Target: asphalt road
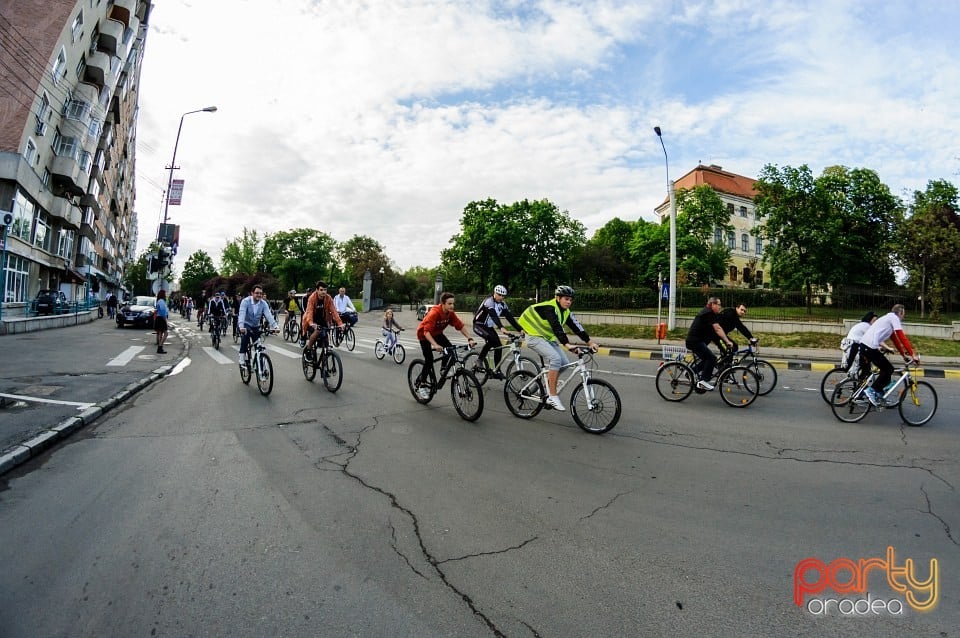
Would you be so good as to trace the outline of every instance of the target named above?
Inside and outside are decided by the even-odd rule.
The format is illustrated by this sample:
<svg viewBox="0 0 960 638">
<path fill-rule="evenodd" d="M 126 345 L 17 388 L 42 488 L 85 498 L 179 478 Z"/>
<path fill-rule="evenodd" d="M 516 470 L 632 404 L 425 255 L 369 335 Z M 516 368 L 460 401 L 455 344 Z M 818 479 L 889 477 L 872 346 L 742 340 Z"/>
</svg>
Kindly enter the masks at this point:
<svg viewBox="0 0 960 638">
<path fill-rule="evenodd" d="M 3 476 L 0 500 L 0 636 L 633 636 L 864 636 L 955 636 L 960 625 L 960 514 L 957 413 L 960 384 L 931 378 L 941 400 L 937 417 L 923 428 L 908 428 L 889 410 L 852 425 L 838 423 L 817 394 L 820 372 L 781 370 L 779 387 L 744 410 L 728 408 L 714 392 L 673 405 L 658 398 L 653 385 L 656 361 L 599 357 L 599 373 L 616 386 L 624 402 L 622 422 L 604 437 L 585 434 L 566 413 L 546 412 L 529 421 L 516 420 L 503 406 L 501 382 L 487 384 L 485 413 L 475 424 L 460 420 L 443 392 L 427 407 L 413 401 L 406 386 L 406 366 L 418 351 L 410 338 L 405 365 L 374 359 L 372 344 L 378 333 L 361 322 L 356 352 L 344 352 L 345 384 L 336 395 L 302 379 L 296 348 L 271 338 L 277 385 L 268 399 L 240 381 L 232 347 L 222 361 L 192 325 L 182 328 L 190 353 L 179 368 L 50 451 Z M 794 569 L 802 559 L 884 558 L 893 546 L 896 567 L 911 557 L 918 577 L 927 577 L 930 559 L 938 560 L 938 603 L 928 612 L 876 613 L 847 617 L 837 602 L 825 618 L 810 611 L 810 599 L 860 600 L 861 593 L 810 592 L 801 608 L 794 604 Z M 144 375 L 164 361 L 133 357 L 130 371 L 106 371 L 106 364 L 147 334 L 96 323 L 70 330 L 70 339 L 36 338 L 36 355 L 85 352 L 105 370 L 56 377 L 65 387 L 47 394 L 63 400 L 90 401 L 98 378 L 120 374 Z M 31 414 L 39 421 L 77 406 L 35 404 L 0 410 L 0 419 Z M 872 601 L 905 601 L 876 568 L 865 578 Z M 22 375 L 49 386 L 48 376 L 24 360 Z"/>
</svg>

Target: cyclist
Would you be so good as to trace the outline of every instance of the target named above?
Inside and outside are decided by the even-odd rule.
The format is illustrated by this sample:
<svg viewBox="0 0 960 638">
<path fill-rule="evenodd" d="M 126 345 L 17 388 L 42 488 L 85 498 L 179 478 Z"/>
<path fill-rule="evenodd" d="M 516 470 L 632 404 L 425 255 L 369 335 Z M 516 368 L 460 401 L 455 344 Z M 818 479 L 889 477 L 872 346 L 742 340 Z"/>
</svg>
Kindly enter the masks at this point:
<svg viewBox="0 0 960 638">
<path fill-rule="evenodd" d="M 471 348 L 476 342 L 467 332 L 464 324 L 454 311 L 455 304 L 454 293 L 445 292 L 440 295 L 440 303 L 429 310 L 418 326 L 416 336 L 419 341 L 425 364 L 416 382 L 423 383 L 428 373 L 435 386 L 437 381 L 433 368 L 433 350 L 440 351 L 452 345 L 450 341 L 443 333 L 447 326 L 452 326 L 466 337 Z M 421 398 L 426 399 L 430 398 L 430 389 L 422 386 L 419 390 Z M 440 366 L 447 366 L 449 355 L 445 356 Z"/>
<path fill-rule="evenodd" d="M 843 366 L 843 370 L 849 372 L 854 363 L 859 360 L 858 370 L 861 380 L 869 373 L 869 363 L 866 358 L 865 353 L 861 348 L 861 339 L 869 328 L 878 318 L 874 312 L 870 311 L 865 314 L 858 323 L 853 326 L 844 339 L 850 344 L 848 354 Z"/>
<path fill-rule="evenodd" d="M 277 322 L 272 313 L 267 302 L 263 298 L 263 288 L 257 283 L 252 289 L 250 296 L 244 298 L 240 304 L 238 322 L 241 335 L 239 361 L 241 367 L 246 366 L 246 356 L 251 338 L 255 340 L 260 336 L 261 319 L 265 317 L 271 331 L 276 332 L 278 328 Z"/>
<path fill-rule="evenodd" d="M 296 294 L 296 290 L 291 289 L 288 294 L 285 304 L 288 317 L 296 317 L 298 312 L 302 312 Z"/>
<path fill-rule="evenodd" d="M 578 337 L 595 351 L 599 348 L 570 311 L 574 296 L 574 289 L 566 285 L 561 285 L 556 288 L 553 299 L 531 305 L 520 315 L 518 323 L 527 335 L 527 346 L 539 354 L 544 360 L 548 370 L 547 378 L 548 390 L 547 402 L 554 410 L 565 411 L 558 395 L 557 384 L 561 367 L 570 362 L 560 345 L 566 346 L 569 351 L 574 349 L 563 329 L 568 326 Z"/>
<path fill-rule="evenodd" d="M 505 299 L 508 290 L 502 285 L 496 285 L 491 296 L 485 299 L 478 308 L 473 318 L 473 330 L 475 334 L 484 339 L 485 343 L 479 354 L 479 361 L 485 362 L 487 354 L 493 349 L 494 365 L 495 373 L 491 376 L 496 379 L 505 379 L 498 367 L 502 359 L 501 343 L 498 333 L 507 334 L 501 321 L 501 317 L 505 317 L 517 332 L 522 332 L 522 329 L 511 313 Z"/>
<path fill-rule="evenodd" d="M 242 302 L 240 294 L 235 292 L 232 300 L 230 303 L 233 333 L 234 336 L 239 333 L 239 326 L 238 322 L 240 306 Z"/>
<path fill-rule="evenodd" d="M 718 344 L 723 343 L 730 348 L 735 347 L 719 322 L 719 315 L 721 303 L 718 297 L 710 297 L 705 306 L 695 317 L 690 326 L 685 342 L 686 347 L 700 357 L 703 364 L 700 374 L 701 378 L 697 386 L 703 390 L 713 390 L 714 386 L 709 383 L 717 360 L 716 356 L 707 345 L 712 342 Z"/>
<path fill-rule="evenodd" d="M 748 339 L 751 344 L 755 344 L 759 341 L 752 334 L 748 328 L 743 324 L 742 319 L 746 314 L 747 310 L 744 304 L 741 303 L 736 306 L 731 308 L 724 308 L 720 313 L 718 317 L 718 321 L 721 327 L 728 336 L 733 330 L 737 330 L 741 334 Z M 737 350 L 737 344 L 731 340 L 733 350 Z"/>
<path fill-rule="evenodd" d="M 884 342 L 889 338 L 906 362 L 913 361 L 919 364 L 919 358 L 903 330 L 902 321 L 905 315 L 905 307 L 901 304 L 895 304 L 889 313 L 878 319 L 866 330 L 860 342 L 863 351 L 867 359 L 879 368 L 879 373 L 871 387 L 867 389 L 866 393 L 869 400 L 873 405 L 878 406 L 883 402 L 882 396 L 885 386 L 890 382 L 894 369 L 881 350 L 881 346 L 885 346 Z"/>
<path fill-rule="evenodd" d="M 304 348 L 308 352 L 314 348 L 318 338 L 322 338 L 321 347 L 327 347 L 328 343 L 326 333 L 326 329 L 330 324 L 334 324 L 343 329 L 343 324 L 331 298 L 327 293 L 327 284 L 322 281 L 318 281 L 314 292 L 308 297 L 306 309 L 302 318 L 301 335 L 308 338 Z"/>
<path fill-rule="evenodd" d="M 395 329 L 400 331 L 405 330 L 397 322 L 394 317 L 394 312 L 391 308 L 387 308 L 384 313 L 382 325 L 381 327 L 383 336 L 387 339 L 387 346 L 391 347 L 395 336 L 392 331 Z"/>
<path fill-rule="evenodd" d="M 358 322 L 358 314 L 349 296 L 346 295 L 346 291 L 344 287 L 340 287 L 337 295 L 333 297 L 334 305 L 342 320 L 348 323 L 352 327 Z"/>
<path fill-rule="evenodd" d="M 221 329 L 221 323 L 224 319 L 226 315 L 226 304 L 224 298 L 225 292 L 221 291 L 210 298 L 207 310 L 207 314 L 210 318 L 211 324 L 211 331 Z"/>
</svg>

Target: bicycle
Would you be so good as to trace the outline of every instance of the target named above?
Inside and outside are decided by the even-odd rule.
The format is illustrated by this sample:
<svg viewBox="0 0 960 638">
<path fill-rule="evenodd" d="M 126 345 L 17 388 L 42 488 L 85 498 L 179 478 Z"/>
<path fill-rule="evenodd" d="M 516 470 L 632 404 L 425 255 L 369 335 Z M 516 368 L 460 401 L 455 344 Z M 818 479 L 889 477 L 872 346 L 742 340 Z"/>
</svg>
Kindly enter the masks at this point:
<svg viewBox="0 0 960 638">
<path fill-rule="evenodd" d="M 399 343 L 399 334 L 403 329 L 391 328 L 392 335 L 386 336 L 386 342 L 380 339 L 375 342 L 374 354 L 378 360 L 382 360 L 388 353 L 398 365 L 403 363 L 405 356 L 405 349 L 403 345 Z"/>
<path fill-rule="evenodd" d="M 843 422 L 852 423 L 862 420 L 871 409 L 879 411 L 896 406 L 902 420 L 909 426 L 922 426 L 931 420 L 936 413 L 938 402 L 936 391 L 930 383 L 915 378 L 910 369 L 919 366 L 915 360 L 911 359 L 904 362 L 904 366 L 895 372 L 901 376 L 885 388 L 879 405 L 874 406 L 867 397 L 866 390 L 875 381 L 878 371 L 873 372 L 865 379 L 861 381 L 855 378 L 845 379 L 836 385 L 830 400 L 831 409 L 836 418 Z M 893 396 L 893 401 L 887 398 Z"/>
<path fill-rule="evenodd" d="M 315 378 L 319 368 L 324 387 L 331 393 L 335 393 L 342 386 L 343 374 L 342 361 L 338 354 L 330 347 L 327 337 L 328 333 L 327 328 L 317 328 L 321 331 L 316 344 L 313 348 L 305 347 L 301 357 L 303 374 L 307 381 L 312 382 Z"/>
<path fill-rule="evenodd" d="M 257 339 L 250 344 L 254 351 L 253 357 L 248 350 L 244 364 L 240 364 L 240 374 L 243 384 L 249 384 L 252 374 L 256 375 L 258 388 L 261 394 L 265 396 L 269 395 L 272 390 L 274 381 L 272 362 L 267 354 L 264 343 L 266 336 L 275 332 L 268 330 L 259 333 Z"/>
<path fill-rule="evenodd" d="M 296 314 L 288 311 L 286 321 L 284 322 L 283 333 L 284 340 L 294 342 L 299 339 L 299 325 L 296 319 Z"/>
<path fill-rule="evenodd" d="M 688 353 L 684 346 L 663 345 L 663 359 L 660 364 L 655 381 L 657 391 L 663 399 L 673 402 L 685 400 L 695 390 L 699 395 L 709 391 L 698 387 L 703 361 L 694 353 Z M 745 366 L 735 365 L 721 369 L 716 365 L 708 383 L 713 382 L 715 388 L 719 388 L 722 399 L 728 406 L 742 408 L 752 404 L 759 394 L 760 382 L 755 373 Z"/>
<path fill-rule="evenodd" d="M 497 378 L 504 380 L 516 369 L 526 369 L 535 372 L 539 372 L 542 365 L 542 359 L 538 362 L 527 356 L 521 354 L 521 347 L 524 337 L 523 333 L 508 333 L 509 344 L 502 345 L 495 349 L 509 349 L 507 356 L 503 356 L 499 364 L 492 365 L 489 356 L 493 350 L 485 357 L 486 361 L 481 361 L 478 352 L 472 352 L 466 355 L 464 359 L 465 366 L 474 373 L 482 386 L 491 378 Z M 507 363 L 505 372 L 501 372 L 505 362 Z"/>
<path fill-rule="evenodd" d="M 219 350 L 221 342 L 221 328 L 222 318 L 216 316 L 211 318 L 211 332 L 210 330 L 212 344 L 215 349 Z"/>
<path fill-rule="evenodd" d="M 848 379 L 856 379 L 861 380 L 870 373 L 871 369 L 870 363 L 866 363 L 867 369 L 861 369 L 862 352 L 857 355 L 856 360 L 852 362 L 849 371 L 845 369 L 847 354 L 851 345 L 844 347 L 841 341 L 841 363 L 827 372 L 825 374 L 821 381 L 820 388 L 821 396 L 826 403 L 830 404 L 834 389 L 842 381 Z M 881 347 L 881 351 L 885 353 L 892 353 L 896 350 Z"/>
<path fill-rule="evenodd" d="M 460 353 L 473 349 L 468 345 L 444 347 L 439 361 L 441 366 L 439 376 L 425 369 L 426 363 L 422 358 L 414 359 L 408 368 L 408 386 L 415 400 L 422 404 L 428 404 L 441 389 L 449 378 L 450 384 L 452 404 L 461 418 L 467 421 L 475 421 L 481 416 L 484 405 L 484 398 L 481 386 L 475 375 L 464 366 L 464 360 Z M 437 358 L 432 365 L 437 366 Z M 420 381 L 421 374 L 425 380 Z"/>
<path fill-rule="evenodd" d="M 334 329 L 333 340 L 334 347 L 338 347 L 344 342 L 349 351 L 353 351 L 356 344 L 356 338 L 352 326 L 348 323 L 344 321 L 343 328 L 337 327 Z"/>
<path fill-rule="evenodd" d="M 579 374 L 580 382 L 573 390 L 570 399 L 571 416 L 580 428 L 592 434 L 603 434 L 615 427 L 621 415 L 622 405 L 618 392 L 608 381 L 591 377 L 595 362 L 593 350 L 587 346 L 576 346 L 577 359 L 560 367 L 561 377 L 557 382 L 558 392 Z M 504 388 L 504 396 L 507 407 L 514 416 L 525 419 L 534 418 L 543 408 L 552 409 L 547 402 L 547 377 L 549 370 L 545 368 L 535 372 L 525 369 L 514 370 L 507 378 Z M 563 378 L 563 371 L 568 369 L 569 373 Z"/>
<path fill-rule="evenodd" d="M 768 394 L 775 388 L 778 376 L 775 368 L 771 363 L 758 357 L 759 349 L 757 339 L 751 339 L 746 348 L 742 348 L 732 352 L 728 350 L 722 354 L 717 363 L 718 369 L 736 366 L 743 366 L 749 369 L 756 375 L 759 382 L 758 396 L 764 396 Z"/>
</svg>

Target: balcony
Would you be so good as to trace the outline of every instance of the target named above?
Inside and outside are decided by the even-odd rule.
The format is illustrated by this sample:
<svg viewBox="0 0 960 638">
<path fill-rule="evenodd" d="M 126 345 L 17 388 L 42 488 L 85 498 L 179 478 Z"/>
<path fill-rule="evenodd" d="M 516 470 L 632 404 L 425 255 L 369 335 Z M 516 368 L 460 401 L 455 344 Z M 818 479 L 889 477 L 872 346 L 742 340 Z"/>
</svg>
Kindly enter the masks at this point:
<svg viewBox="0 0 960 638">
<path fill-rule="evenodd" d="M 52 180 L 52 189 L 55 194 L 62 196 L 75 196 L 82 195 L 85 191 L 89 177 L 75 157 L 70 155 L 58 155 L 53 158 L 50 168 Z"/>
<path fill-rule="evenodd" d="M 124 33 L 126 28 L 123 23 L 112 19 L 107 19 L 100 24 L 100 30 L 98 46 L 100 50 L 110 53 L 112 55 L 117 55 L 118 47 L 123 41 Z"/>
<path fill-rule="evenodd" d="M 99 139 L 97 148 L 101 150 L 109 149 L 113 145 L 114 135 L 113 133 L 114 129 L 112 120 L 108 120 L 104 123 L 103 130 Z"/>
<path fill-rule="evenodd" d="M 111 63 L 110 65 L 111 56 L 101 51 L 96 51 L 87 59 L 86 70 L 86 77 L 88 81 L 93 83 L 100 87 L 107 85 L 110 75 Z"/>
<path fill-rule="evenodd" d="M 109 18 L 123 23 L 125 27 L 129 25 L 130 19 L 135 13 L 137 6 L 138 0 L 114 0 L 113 7 L 109 15 Z"/>
</svg>

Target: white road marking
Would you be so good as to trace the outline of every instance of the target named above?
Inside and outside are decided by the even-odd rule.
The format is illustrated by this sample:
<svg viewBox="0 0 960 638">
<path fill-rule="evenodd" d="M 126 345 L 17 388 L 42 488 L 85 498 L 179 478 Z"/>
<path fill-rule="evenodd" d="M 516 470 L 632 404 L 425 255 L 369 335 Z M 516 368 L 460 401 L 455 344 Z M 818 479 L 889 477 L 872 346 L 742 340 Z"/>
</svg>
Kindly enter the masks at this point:
<svg viewBox="0 0 960 638">
<path fill-rule="evenodd" d="M 79 410 L 84 410 L 96 404 L 94 403 L 77 402 L 60 400 L 49 399 L 19 395 L 0 393 L 0 396 L 26 402 L 32 402 L 53 404 L 60 405 L 75 406 Z"/>
<path fill-rule="evenodd" d="M 122 352 L 122 353 L 111 360 L 105 365 L 109 366 L 125 366 L 136 356 L 145 349 L 145 346 L 131 346 Z"/>
<path fill-rule="evenodd" d="M 225 364 L 236 363 L 236 359 L 228 356 L 211 346 L 206 346 L 202 348 L 204 352 L 214 360 L 217 364 Z"/>
</svg>

